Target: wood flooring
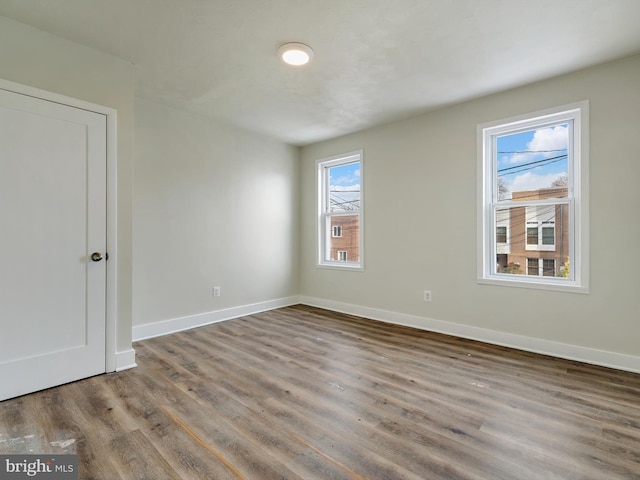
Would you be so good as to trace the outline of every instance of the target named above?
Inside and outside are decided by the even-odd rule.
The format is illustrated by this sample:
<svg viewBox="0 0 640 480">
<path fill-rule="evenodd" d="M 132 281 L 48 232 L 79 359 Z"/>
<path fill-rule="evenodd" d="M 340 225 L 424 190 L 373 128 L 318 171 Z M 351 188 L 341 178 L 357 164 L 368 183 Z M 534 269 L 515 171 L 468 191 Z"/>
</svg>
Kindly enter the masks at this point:
<svg viewBox="0 0 640 480">
<path fill-rule="evenodd" d="M 293 306 L 136 343 L 137 369 L 103 375 L 0 403 L 0 453 L 78 453 L 81 479 L 317 480 L 322 479 L 501 480 L 640 479 L 640 375 L 592 366 L 377 322 L 305 306 Z"/>
</svg>

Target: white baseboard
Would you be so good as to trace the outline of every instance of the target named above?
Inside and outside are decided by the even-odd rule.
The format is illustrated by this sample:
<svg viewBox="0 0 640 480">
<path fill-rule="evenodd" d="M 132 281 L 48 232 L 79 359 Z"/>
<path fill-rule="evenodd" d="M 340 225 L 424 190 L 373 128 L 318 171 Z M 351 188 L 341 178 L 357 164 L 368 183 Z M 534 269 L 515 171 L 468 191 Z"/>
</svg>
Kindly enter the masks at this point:
<svg viewBox="0 0 640 480">
<path fill-rule="evenodd" d="M 640 373 L 640 357 L 595 349 L 503 332 L 477 327 L 438 320 L 345 303 L 300 295 L 298 303 L 394 324 L 412 327 L 423 330 L 431 331 L 508 347 L 531 352 L 637 373 Z"/>
<path fill-rule="evenodd" d="M 466 325 L 346 303 L 306 296 L 293 296 L 274 300 L 235 307 L 157 322 L 133 326 L 133 342 L 178 332 L 202 326 L 301 303 L 307 305 L 388 323 L 406 326 L 517 349 L 636 373 L 640 373 L 640 357 L 519 335 Z M 131 350 L 117 353 L 116 362 L 116 371 L 135 367 L 135 351 Z"/>
<path fill-rule="evenodd" d="M 240 306 L 204 313 L 140 325 L 133 326 L 132 335 L 134 341 L 138 341 L 150 338 L 161 336 L 215 323 L 257 313 L 293 305 L 300 303 L 299 297 L 293 296 L 274 300 Z"/>
<path fill-rule="evenodd" d="M 135 358 L 135 349 L 130 349 L 125 351 L 116 353 L 116 366 L 115 370 L 116 372 L 125 370 L 136 367 Z"/>
</svg>

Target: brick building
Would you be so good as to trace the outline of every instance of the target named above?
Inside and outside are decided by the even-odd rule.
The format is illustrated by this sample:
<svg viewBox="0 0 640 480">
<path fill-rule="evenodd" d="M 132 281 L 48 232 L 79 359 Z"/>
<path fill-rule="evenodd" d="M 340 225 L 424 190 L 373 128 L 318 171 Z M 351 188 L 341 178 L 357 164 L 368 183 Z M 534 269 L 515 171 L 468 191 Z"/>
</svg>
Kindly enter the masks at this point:
<svg viewBox="0 0 640 480">
<path fill-rule="evenodd" d="M 496 220 L 497 272 L 505 273 L 561 277 L 569 275 L 564 265 L 569 261 L 569 213 L 567 205 L 534 205 L 498 210 Z M 567 186 L 534 190 L 512 192 L 512 201 L 532 201 L 567 197 Z"/>
<path fill-rule="evenodd" d="M 333 261 L 341 261 L 358 262 L 360 259 L 360 240 L 359 215 L 345 215 L 343 216 L 336 216 L 331 218 L 331 227 L 330 232 L 331 238 L 330 259 Z"/>
</svg>

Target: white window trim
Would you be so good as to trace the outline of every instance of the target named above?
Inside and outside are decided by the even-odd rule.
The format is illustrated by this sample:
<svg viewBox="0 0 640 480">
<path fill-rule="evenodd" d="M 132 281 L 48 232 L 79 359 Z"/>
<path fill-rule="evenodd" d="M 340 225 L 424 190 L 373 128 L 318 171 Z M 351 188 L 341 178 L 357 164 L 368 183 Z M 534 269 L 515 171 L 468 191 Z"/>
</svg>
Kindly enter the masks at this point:
<svg viewBox="0 0 640 480">
<path fill-rule="evenodd" d="M 580 102 L 478 125 L 477 130 L 478 169 L 477 176 L 477 283 L 484 284 L 589 294 L 589 175 L 589 101 L 585 100 Z M 572 190 L 573 196 L 569 199 L 552 199 L 541 201 L 542 204 L 568 204 L 570 209 L 570 229 L 573 233 L 570 250 L 570 258 L 572 275 L 572 279 L 562 279 L 555 277 L 536 277 L 525 275 L 514 275 L 495 273 L 496 246 L 494 224 L 495 220 L 492 208 L 494 185 L 493 175 L 487 173 L 493 171 L 492 142 L 486 140 L 498 134 L 516 130 L 524 131 L 542 126 L 546 123 L 558 123 L 564 120 L 573 120 L 574 130 L 573 154 L 575 161 L 569 174 L 573 181 Z M 500 208 L 508 208 L 512 205 L 510 201 L 501 201 Z"/>
<path fill-rule="evenodd" d="M 316 162 L 317 180 L 317 213 L 316 232 L 317 254 L 317 267 L 324 268 L 358 271 L 364 271 L 364 159 L 363 150 L 358 150 L 349 153 L 321 159 Z M 326 251 L 328 247 L 328 241 L 332 233 L 329 229 L 326 215 L 324 210 L 327 203 L 327 190 L 324 186 L 326 181 L 325 177 L 326 167 L 330 167 L 353 162 L 360 162 L 360 209 L 358 213 L 359 217 L 359 262 L 326 260 Z M 344 215 L 353 215 L 352 211 Z M 339 213 L 334 216 L 342 215 L 342 213 Z"/>
</svg>

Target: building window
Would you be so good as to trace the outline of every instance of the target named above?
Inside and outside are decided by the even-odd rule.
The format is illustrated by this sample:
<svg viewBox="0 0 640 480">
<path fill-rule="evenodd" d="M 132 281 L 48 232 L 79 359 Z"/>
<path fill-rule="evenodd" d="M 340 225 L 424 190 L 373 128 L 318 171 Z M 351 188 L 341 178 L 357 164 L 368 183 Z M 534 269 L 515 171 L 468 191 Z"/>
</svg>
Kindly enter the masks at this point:
<svg viewBox="0 0 640 480">
<path fill-rule="evenodd" d="M 573 291 L 588 293 L 588 221 L 587 142 L 588 102 L 571 106 L 478 126 L 479 160 L 480 164 L 478 180 L 478 279 L 480 283 Z"/>
<path fill-rule="evenodd" d="M 539 259 L 535 258 L 528 258 L 527 261 L 527 275 L 531 275 L 538 276 L 539 274 Z"/>
<path fill-rule="evenodd" d="M 496 226 L 496 243 L 501 244 L 506 244 L 507 242 L 507 227 L 505 226 Z"/>
<path fill-rule="evenodd" d="M 556 277 L 555 263 L 555 259 L 549 259 L 545 258 L 541 259 L 535 258 L 527 258 L 527 275 L 532 276 Z"/>
<path fill-rule="evenodd" d="M 542 275 L 548 277 L 553 277 L 556 275 L 555 264 L 555 259 L 543 259 L 542 270 Z"/>
<path fill-rule="evenodd" d="M 362 269 L 362 256 L 363 252 L 362 235 L 363 225 L 362 152 L 360 151 L 320 161 L 317 162 L 318 181 L 318 266 L 357 269 Z"/>
<path fill-rule="evenodd" d="M 527 229 L 527 250 L 550 251 L 555 251 L 555 240 L 556 206 L 535 205 L 525 207 L 525 214 Z M 544 196 L 545 189 L 541 189 Z"/>
</svg>

